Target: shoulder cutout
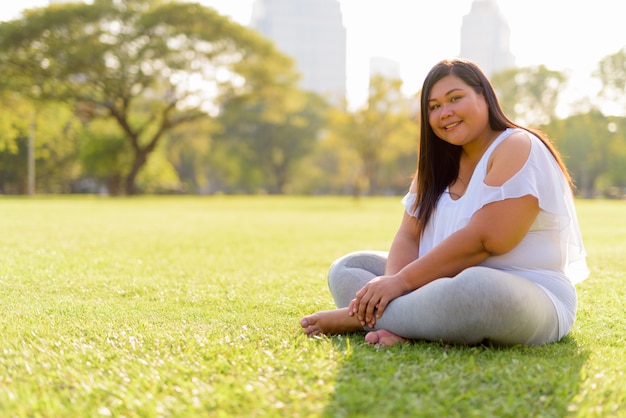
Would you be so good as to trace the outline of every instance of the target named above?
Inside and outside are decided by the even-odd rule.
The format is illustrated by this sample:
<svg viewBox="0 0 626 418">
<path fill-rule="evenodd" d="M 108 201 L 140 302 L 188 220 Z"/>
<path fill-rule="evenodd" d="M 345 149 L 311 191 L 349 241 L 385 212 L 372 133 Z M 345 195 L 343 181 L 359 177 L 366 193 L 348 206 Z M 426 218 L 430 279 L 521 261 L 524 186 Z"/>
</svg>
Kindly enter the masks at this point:
<svg viewBox="0 0 626 418">
<path fill-rule="evenodd" d="M 524 165 L 528 158 L 531 148 L 531 139 L 528 133 L 524 131 L 519 131 L 513 133 L 503 140 L 494 150 L 489 159 L 487 166 L 487 173 L 484 182 L 488 185 L 497 187 L 501 186 L 518 172 Z"/>
</svg>

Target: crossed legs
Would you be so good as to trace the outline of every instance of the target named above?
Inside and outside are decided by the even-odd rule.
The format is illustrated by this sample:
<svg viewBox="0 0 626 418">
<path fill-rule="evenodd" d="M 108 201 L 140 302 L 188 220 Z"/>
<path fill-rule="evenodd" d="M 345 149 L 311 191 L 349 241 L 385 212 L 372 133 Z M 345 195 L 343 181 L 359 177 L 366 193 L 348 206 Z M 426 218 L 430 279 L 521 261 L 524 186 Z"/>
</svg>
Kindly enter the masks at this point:
<svg viewBox="0 0 626 418">
<path fill-rule="evenodd" d="M 366 341 L 373 344 L 391 345 L 408 339 L 438 341 L 455 344 L 477 344 L 486 340 L 499 345 L 538 345 L 558 340 L 558 322 L 555 309 L 549 297 L 540 287 L 526 279 L 509 273 L 484 267 L 470 267 L 455 277 L 438 279 L 419 289 L 396 299 L 389 304 L 383 316 L 377 320 L 376 326 L 366 335 Z M 320 312 L 302 318 L 301 324 L 307 334 L 334 334 L 360 331 L 365 330 L 356 318 L 348 316 L 347 307 L 357 291 L 370 280 L 385 273 L 386 253 L 366 251 L 349 254 L 337 260 L 331 267 L 329 273 L 329 286 L 338 309 Z"/>
</svg>

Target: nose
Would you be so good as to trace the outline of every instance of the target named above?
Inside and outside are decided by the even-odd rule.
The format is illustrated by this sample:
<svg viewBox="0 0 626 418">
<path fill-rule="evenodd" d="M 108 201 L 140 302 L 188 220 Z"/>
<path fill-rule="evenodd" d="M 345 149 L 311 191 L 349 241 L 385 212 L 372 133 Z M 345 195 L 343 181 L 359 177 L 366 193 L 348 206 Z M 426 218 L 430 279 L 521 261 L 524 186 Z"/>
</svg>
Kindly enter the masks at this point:
<svg viewBox="0 0 626 418">
<path fill-rule="evenodd" d="M 444 119 L 451 116 L 453 113 L 452 106 L 451 106 L 448 104 L 443 104 L 441 108 L 441 112 L 440 115 L 441 119 Z"/>
</svg>

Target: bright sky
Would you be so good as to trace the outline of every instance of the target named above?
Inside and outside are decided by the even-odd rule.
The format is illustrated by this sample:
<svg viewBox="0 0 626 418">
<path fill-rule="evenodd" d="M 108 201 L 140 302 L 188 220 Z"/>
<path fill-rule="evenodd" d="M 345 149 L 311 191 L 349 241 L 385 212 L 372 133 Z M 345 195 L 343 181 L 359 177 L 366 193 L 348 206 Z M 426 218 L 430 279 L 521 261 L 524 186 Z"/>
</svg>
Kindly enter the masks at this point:
<svg viewBox="0 0 626 418">
<path fill-rule="evenodd" d="M 458 56 L 460 49 L 460 32 L 463 16 L 469 13 L 473 0 L 426 1 L 422 0 L 339 0 L 347 33 L 348 53 L 347 61 L 348 98 L 351 104 L 360 104 L 366 99 L 369 74 L 369 58 L 375 56 L 384 57 L 398 62 L 406 94 L 413 94 L 418 91 L 428 70 L 439 60 Z M 545 65 L 550 69 L 565 72 L 569 77 L 569 88 L 561 98 L 568 104 L 588 95 L 594 95 L 599 85 L 592 80 L 592 73 L 602 58 L 626 47 L 626 31 L 624 27 L 624 0 L 497 0 L 501 10 L 511 29 L 510 47 L 518 66 Z M 249 23 L 254 0 L 197 0 L 202 4 L 214 7 L 220 12 L 245 25 Z M 17 17 L 23 8 L 47 6 L 48 0 L 2 1 L 0 8 L 0 21 Z"/>
</svg>

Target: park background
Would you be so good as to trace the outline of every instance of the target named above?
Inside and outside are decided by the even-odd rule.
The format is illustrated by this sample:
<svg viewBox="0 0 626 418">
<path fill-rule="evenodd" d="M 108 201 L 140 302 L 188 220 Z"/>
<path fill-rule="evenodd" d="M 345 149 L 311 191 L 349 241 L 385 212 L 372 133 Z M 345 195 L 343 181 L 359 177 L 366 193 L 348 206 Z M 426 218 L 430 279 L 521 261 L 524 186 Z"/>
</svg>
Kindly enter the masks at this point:
<svg viewBox="0 0 626 418">
<path fill-rule="evenodd" d="M 493 3 L 493 0 L 455 2 L 443 27 L 427 17 L 444 12 L 434 5 L 428 16 L 423 6 L 405 9 L 401 27 L 426 27 L 430 32 L 410 32 L 392 43 L 396 30 L 385 36 L 392 16 L 402 14 L 399 4 L 392 3 L 380 16 L 384 25 L 358 45 L 371 45 L 371 53 L 382 53 L 385 44 L 395 58 L 403 51 L 414 60 L 399 57 L 403 78 L 377 74 L 363 82 L 362 56 L 353 39 L 363 36 L 365 24 L 357 25 L 355 4 L 342 1 L 348 32 L 348 88 L 345 100 L 334 100 L 300 87 L 298 67 L 258 32 L 232 20 L 250 13 L 251 1 L 213 3 L 230 15 L 215 14 L 210 4 L 128 1 L 129 9 L 113 6 L 116 2 L 57 4 L 15 16 L 19 9 L 9 12 L 16 20 L 2 23 L 3 75 L 0 120 L 0 194 L 92 193 L 114 195 L 153 194 L 294 194 L 403 195 L 415 168 L 419 83 L 415 81 L 438 59 L 433 51 L 441 39 L 446 58 L 457 51 L 460 21 L 475 3 Z M 587 13 L 587 22 L 604 22 L 595 27 L 567 19 L 568 24 L 554 22 L 557 35 L 540 42 L 534 27 L 513 13 L 512 43 L 528 66 L 514 66 L 491 75 L 504 107 L 513 120 L 546 131 L 561 150 L 582 197 L 623 197 L 626 182 L 625 91 L 626 63 L 623 34 L 614 28 L 608 6 L 578 3 L 568 9 L 575 17 Z M 535 10 L 545 24 L 559 1 Z M 379 10 L 367 1 L 360 10 L 370 18 Z M 416 68 L 415 57 L 421 57 L 406 43 L 414 37 L 415 50 L 426 53 Z M 543 61 L 529 61 L 533 47 L 538 57 L 553 54 Z M 501 8 L 512 14 L 516 9 L 505 0 Z M 415 13 L 415 25 L 408 25 L 406 16 Z"/>
<path fill-rule="evenodd" d="M 447 416 L 452 417 L 626 417 L 625 257 L 626 251 L 625 189 L 624 51 L 620 25 L 610 25 L 617 13 L 600 0 L 591 9 L 606 16 L 596 34 L 611 40 L 596 48 L 582 43 L 595 35 L 561 39 L 567 54 L 616 46 L 587 64 L 595 70 L 587 76 L 598 89 L 563 113 L 556 111 L 568 71 L 534 62 L 493 76 L 505 106 L 515 119 L 545 129 L 559 146 L 578 185 L 577 209 L 592 275 L 578 286 L 579 309 L 573 330 L 560 342 L 540 347 L 458 347 L 420 341 L 383 350 L 366 345 L 361 334 L 308 339 L 297 324 L 302 315 L 334 307 L 324 278 L 331 262 L 348 252 L 363 249 L 387 250 L 404 210 L 399 201 L 415 168 L 417 90 L 394 78 L 376 77 L 367 81 L 363 103 L 333 103 L 299 87 L 292 62 L 256 33 L 207 6 L 180 2 L 99 0 L 91 4 L 65 4 L 34 10 L 0 25 L 0 230 L 0 416 L 257 417 Z M 200 103 L 197 76 L 212 82 L 210 100 Z M 545 42 L 546 49 L 554 49 L 555 35 Z M 552 15 L 555 22 L 575 20 Z M 456 0 L 434 4 L 459 6 Z"/>
</svg>

